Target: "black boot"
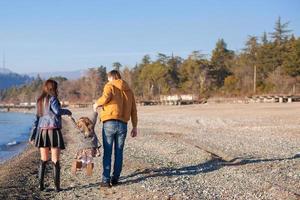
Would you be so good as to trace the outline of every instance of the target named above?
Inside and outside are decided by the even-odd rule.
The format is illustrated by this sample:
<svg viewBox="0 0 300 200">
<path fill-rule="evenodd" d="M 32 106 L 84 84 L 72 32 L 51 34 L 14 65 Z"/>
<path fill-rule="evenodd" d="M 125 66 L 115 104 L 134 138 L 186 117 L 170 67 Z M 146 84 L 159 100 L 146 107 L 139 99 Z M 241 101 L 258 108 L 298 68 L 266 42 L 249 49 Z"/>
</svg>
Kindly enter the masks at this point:
<svg viewBox="0 0 300 200">
<path fill-rule="evenodd" d="M 45 170 L 47 162 L 48 161 L 43 161 L 41 160 L 40 162 L 38 175 L 39 183 L 39 187 L 40 191 L 43 191 L 45 189 L 44 186 L 44 178 Z"/>
<path fill-rule="evenodd" d="M 58 160 L 55 164 L 53 161 L 53 168 L 54 182 L 56 189 L 57 192 L 61 191 L 60 184 L 60 164 Z"/>
</svg>

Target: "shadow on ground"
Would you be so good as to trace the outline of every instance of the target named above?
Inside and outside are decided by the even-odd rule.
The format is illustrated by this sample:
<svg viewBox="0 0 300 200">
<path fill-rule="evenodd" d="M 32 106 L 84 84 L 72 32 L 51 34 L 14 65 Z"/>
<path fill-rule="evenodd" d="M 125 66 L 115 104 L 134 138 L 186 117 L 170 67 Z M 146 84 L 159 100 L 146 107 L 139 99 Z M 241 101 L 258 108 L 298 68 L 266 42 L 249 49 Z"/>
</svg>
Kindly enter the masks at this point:
<svg viewBox="0 0 300 200">
<path fill-rule="evenodd" d="M 223 167 L 230 166 L 236 166 L 249 164 L 256 163 L 279 161 L 290 160 L 296 159 L 299 157 L 278 158 L 266 159 L 244 158 L 239 157 L 229 161 L 225 161 L 220 158 L 214 158 L 206 162 L 195 165 L 182 167 L 178 168 L 169 167 L 155 168 L 147 168 L 142 170 L 138 170 L 131 174 L 127 176 L 122 177 L 121 180 L 122 184 L 131 184 L 140 182 L 145 180 L 149 178 L 160 177 L 167 176 L 167 177 L 187 175 L 196 175 L 202 173 L 206 173 L 218 170 Z"/>
<path fill-rule="evenodd" d="M 149 178 L 162 177 L 169 177 L 187 175 L 196 175 L 202 173 L 208 173 L 213 171 L 218 170 L 223 167 L 237 166 L 250 164 L 254 163 L 258 163 L 278 161 L 291 160 L 299 158 L 300 157 L 293 156 L 295 157 L 279 158 L 264 159 L 246 158 L 238 157 L 230 161 L 225 161 L 220 158 L 214 158 L 206 162 L 195 165 L 182 167 L 178 168 L 171 167 L 153 168 L 148 168 L 140 170 L 140 169 L 126 176 L 121 177 L 120 182 L 121 185 L 127 185 L 137 183 L 144 181 Z M 96 182 L 94 183 L 90 183 L 85 185 L 75 186 L 62 189 L 66 191 L 77 189 L 85 189 L 89 188 L 100 187 L 100 182 Z"/>
</svg>

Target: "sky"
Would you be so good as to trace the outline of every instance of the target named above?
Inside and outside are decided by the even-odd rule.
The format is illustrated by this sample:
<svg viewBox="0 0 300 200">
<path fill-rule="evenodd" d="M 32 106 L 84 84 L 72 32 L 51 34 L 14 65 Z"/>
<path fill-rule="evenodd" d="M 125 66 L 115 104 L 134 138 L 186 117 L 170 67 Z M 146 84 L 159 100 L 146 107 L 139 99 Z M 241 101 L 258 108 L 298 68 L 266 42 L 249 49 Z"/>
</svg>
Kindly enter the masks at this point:
<svg viewBox="0 0 300 200">
<path fill-rule="evenodd" d="M 87 1 L 71 0 L 54 0 L 50 1 L 28 0 L 0 0 L 0 45 L 1 61 L 5 56 L 5 66 L 18 73 L 62 71 L 71 71 L 103 65 L 110 68 L 113 62 L 119 62 L 126 66 L 132 67 L 141 60 L 144 55 L 149 54 L 154 60 L 158 52 L 164 53 L 168 55 L 174 54 L 185 58 L 193 51 L 197 50 L 209 56 L 218 39 L 223 38 L 227 44 L 229 49 L 240 51 L 243 47 L 249 35 L 261 36 L 264 31 L 272 32 L 276 21 L 280 15 L 283 22 L 290 22 L 289 27 L 296 36 L 300 37 L 300 0 L 294 0 L 179 0 L 91 0 Z"/>
</svg>

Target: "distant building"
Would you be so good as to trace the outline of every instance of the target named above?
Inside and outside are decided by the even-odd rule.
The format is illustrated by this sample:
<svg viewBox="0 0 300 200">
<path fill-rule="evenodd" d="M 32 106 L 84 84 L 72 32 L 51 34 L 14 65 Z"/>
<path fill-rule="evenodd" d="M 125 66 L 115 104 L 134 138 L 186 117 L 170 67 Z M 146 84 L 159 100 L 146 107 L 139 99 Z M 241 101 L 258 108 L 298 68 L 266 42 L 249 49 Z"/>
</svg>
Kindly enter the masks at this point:
<svg viewBox="0 0 300 200">
<path fill-rule="evenodd" d="M 198 97 L 194 95 L 190 94 L 187 94 L 183 95 L 161 95 L 160 98 L 160 102 L 164 104 L 170 104 L 174 105 L 183 104 L 190 104 L 194 103 L 198 101 Z"/>
</svg>

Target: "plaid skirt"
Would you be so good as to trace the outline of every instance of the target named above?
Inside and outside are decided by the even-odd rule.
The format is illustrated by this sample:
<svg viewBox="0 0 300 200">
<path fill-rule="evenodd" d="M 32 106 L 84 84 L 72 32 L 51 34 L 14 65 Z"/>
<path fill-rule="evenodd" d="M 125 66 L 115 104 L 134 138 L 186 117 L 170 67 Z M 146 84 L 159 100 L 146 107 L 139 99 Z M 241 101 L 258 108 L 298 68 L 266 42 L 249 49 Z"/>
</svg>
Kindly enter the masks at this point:
<svg viewBox="0 0 300 200">
<path fill-rule="evenodd" d="M 56 148 L 65 149 L 64 141 L 62 135 L 61 129 L 40 129 L 38 132 L 37 137 L 35 141 L 35 146 L 40 148 L 41 147 L 47 147 L 51 148 L 56 147 Z"/>
</svg>

